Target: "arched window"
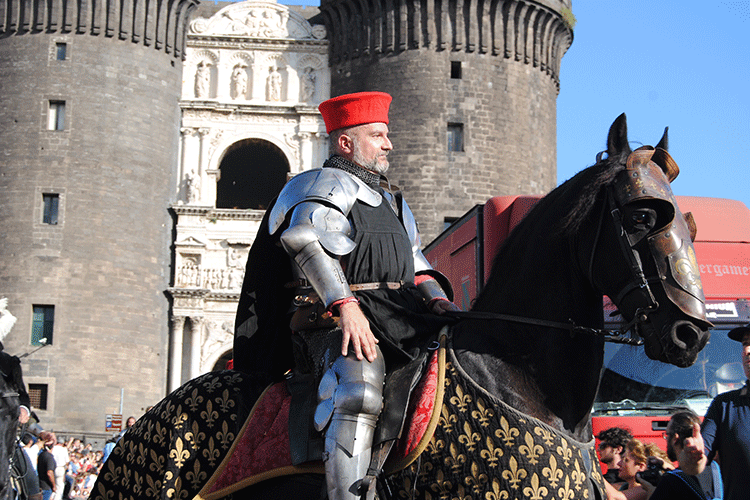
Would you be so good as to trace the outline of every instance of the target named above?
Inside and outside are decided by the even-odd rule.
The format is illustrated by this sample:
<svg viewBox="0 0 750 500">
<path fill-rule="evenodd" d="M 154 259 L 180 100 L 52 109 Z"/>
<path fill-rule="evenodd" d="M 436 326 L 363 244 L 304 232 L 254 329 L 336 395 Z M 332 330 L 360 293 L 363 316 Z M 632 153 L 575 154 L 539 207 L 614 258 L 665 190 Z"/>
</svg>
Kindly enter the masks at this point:
<svg viewBox="0 0 750 500">
<path fill-rule="evenodd" d="M 220 371 L 226 369 L 227 365 L 227 362 L 233 358 L 233 350 L 230 349 L 221 356 L 216 362 L 211 370 L 212 371 Z"/>
<path fill-rule="evenodd" d="M 220 165 L 221 174 L 217 186 L 216 208 L 245 209 L 266 209 L 271 201 L 277 196 L 286 182 L 289 164 L 283 152 L 276 145 L 261 139 L 247 139 L 234 144 L 227 151 Z"/>
</svg>

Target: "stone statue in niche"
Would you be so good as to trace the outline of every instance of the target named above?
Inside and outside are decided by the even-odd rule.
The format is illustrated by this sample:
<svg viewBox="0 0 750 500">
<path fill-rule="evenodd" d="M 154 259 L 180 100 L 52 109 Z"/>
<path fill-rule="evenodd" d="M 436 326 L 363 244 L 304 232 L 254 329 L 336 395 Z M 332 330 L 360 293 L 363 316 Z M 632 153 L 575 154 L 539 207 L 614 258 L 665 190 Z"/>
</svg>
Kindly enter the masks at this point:
<svg viewBox="0 0 750 500">
<path fill-rule="evenodd" d="M 233 99 L 238 99 L 246 97 L 248 80 L 246 68 L 244 64 L 239 63 L 234 66 L 231 78 L 232 92 Z"/>
<path fill-rule="evenodd" d="M 304 71 L 301 80 L 301 101 L 304 102 L 313 100 L 315 93 L 316 79 L 315 70 L 311 67 L 307 67 Z"/>
<path fill-rule="evenodd" d="M 270 73 L 268 77 L 267 84 L 267 97 L 268 101 L 275 102 L 281 101 L 281 90 L 282 78 L 275 65 L 270 68 Z"/>
<path fill-rule="evenodd" d="M 200 181 L 194 170 L 192 170 L 185 175 L 185 180 L 187 200 L 188 203 L 196 203 L 200 198 Z"/>
<path fill-rule="evenodd" d="M 196 98 L 209 98 L 211 77 L 210 70 L 211 63 L 204 61 L 198 62 L 195 78 L 195 94 Z"/>
</svg>

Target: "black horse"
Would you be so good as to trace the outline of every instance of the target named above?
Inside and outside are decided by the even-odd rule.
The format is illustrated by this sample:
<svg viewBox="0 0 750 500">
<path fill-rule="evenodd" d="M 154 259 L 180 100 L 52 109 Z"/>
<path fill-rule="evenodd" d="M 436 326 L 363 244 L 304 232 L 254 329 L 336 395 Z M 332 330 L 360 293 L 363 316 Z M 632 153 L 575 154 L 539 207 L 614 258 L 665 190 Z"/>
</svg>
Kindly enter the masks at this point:
<svg viewBox="0 0 750 500">
<path fill-rule="evenodd" d="M 534 498 L 594 498 L 602 496 L 602 479 L 594 450 L 590 414 L 603 361 L 603 294 L 611 298 L 631 328 L 643 339 L 649 357 L 684 367 L 691 365 L 709 338 L 702 290 L 692 245 L 690 223 L 679 211 L 669 185 L 679 170 L 667 151 L 666 133 L 656 148 L 646 147 L 630 150 L 624 114 L 610 128 L 605 157 L 544 197 L 511 234 L 496 259 L 486 287 L 473 306 L 470 317 L 461 319 L 443 339 L 447 347 L 435 355 L 439 372 L 446 375 L 437 390 L 434 424 L 411 451 L 387 464 L 382 498 L 478 498 L 490 500 L 523 496 Z M 188 382 L 145 415 L 117 446 L 95 485 L 91 499 L 146 498 L 195 498 L 216 498 L 231 491 L 236 498 L 321 498 L 321 476 L 312 474 L 283 477 L 255 483 L 242 490 L 209 491 L 203 487 L 222 462 L 256 398 L 253 382 L 237 372 L 218 372 Z"/>
</svg>

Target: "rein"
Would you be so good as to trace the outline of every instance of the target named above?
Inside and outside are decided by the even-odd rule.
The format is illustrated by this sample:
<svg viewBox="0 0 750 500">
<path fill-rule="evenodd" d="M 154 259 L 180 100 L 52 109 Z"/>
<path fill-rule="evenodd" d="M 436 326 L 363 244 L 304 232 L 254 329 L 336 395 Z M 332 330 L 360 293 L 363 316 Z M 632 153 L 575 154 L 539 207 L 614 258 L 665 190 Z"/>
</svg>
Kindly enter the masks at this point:
<svg viewBox="0 0 750 500">
<path fill-rule="evenodd" d="M 569 331 L 572 336 L 576 334 L 587 334 L 604 337 L 605 342 L 617 343 L 638 346 L 643 344 L 643 340 L 634 338 L 627 336 L 627 330 L 622 331 L 616 330 L 599 329 L 575 325 L 573 322 L 565 323 L 505 314 L 479 311 L 448 311 L 443 314 L 459 319 L 474 320 L 499 320 L 557 329 Z"/>
</svg>

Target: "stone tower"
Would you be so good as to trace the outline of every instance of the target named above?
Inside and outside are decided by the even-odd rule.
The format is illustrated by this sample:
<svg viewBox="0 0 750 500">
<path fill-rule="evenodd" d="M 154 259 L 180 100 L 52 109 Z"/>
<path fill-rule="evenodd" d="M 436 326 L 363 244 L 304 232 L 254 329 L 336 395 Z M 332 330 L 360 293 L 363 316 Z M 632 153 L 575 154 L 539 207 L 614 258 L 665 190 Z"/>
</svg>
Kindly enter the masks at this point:
<svg viewBox="0 0 750 500">
<path fill-rule="evenodd" d="M 394 145 L 389 178 L 404 190 L 419 222 L 424 244 L 441 232 L 445 222 L 459 216 L 474 205 L 496 195 L 546 193 L 556 186 L 556 98 L 558 93 L 560 62 L 573 38 L 571 0 L 375 0 L 366 3 L 353 0 L 321 0 L 321 16 L 330 34 L 331 96 L 366 90 L 386 91 L 394 96 L 390 117 L 391 138 Z"/>
<path fill-rule="evenodd" d="M 7 352 L 21 353 L 35 349 L 42 337 L 52 344 L 23 359 L 25 378 L 44 428 L 77 431 L 105 430 L 104 415 L 122 410 L 126 418 L 161 399 L 166 391 L 170 302 L 164 292 L 170 283 L 170 250 L 172 223 L 168 207 L 173 199 L 180 122 L 179 101 L 186 22 L 198 0 L 157 1 L 153 0 L 0 0 L 0 235 L 0 295 L 9 297 L 9 308 L 19 319 L 5 343 Z"/>
</svg>

